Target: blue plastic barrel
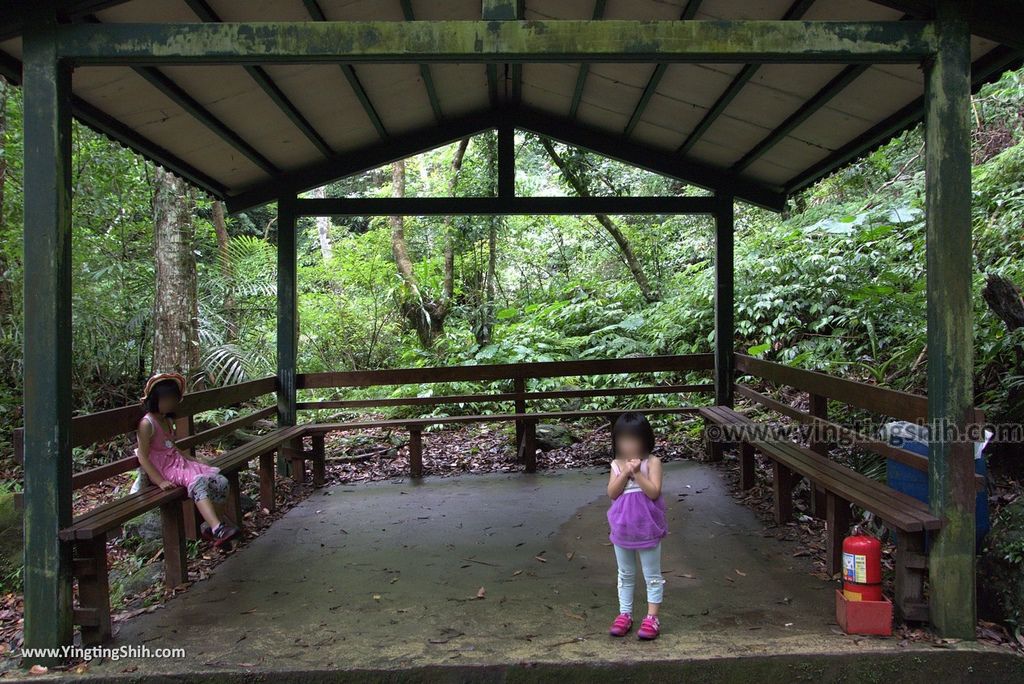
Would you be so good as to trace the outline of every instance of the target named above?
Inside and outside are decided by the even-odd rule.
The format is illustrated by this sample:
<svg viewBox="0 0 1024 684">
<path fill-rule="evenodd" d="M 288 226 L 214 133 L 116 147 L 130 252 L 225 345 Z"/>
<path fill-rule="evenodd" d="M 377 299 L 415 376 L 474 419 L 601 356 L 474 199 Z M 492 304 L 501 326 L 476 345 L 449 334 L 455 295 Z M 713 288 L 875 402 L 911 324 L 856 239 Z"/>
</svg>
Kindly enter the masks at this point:
<svg viewBox="0 0 1024 684">
<path fill-rule="evenodd" d="M 929 485 L 927 472 L 921 471 L 890 458 L 887 461 L 887 482 L 890 487 L 913 497 L 925 503 L 929 503 Z M 903 421 L 887 423 L 883 429 L 883 434 L 887 437 L 889 444 L 921 455 L 928 459 L 929 427 Z M 987 470 L 986 461 L 982 452 L 985 443 L 975 443 L 975 472 L 984 478 L 986 487 L 977 492 L 975 516 L 977 549 L 980 549 L 983 540 L 990 528 L 987 486 Z M 930 542 L 926 539 L 926 545 Z"/>
</svg>

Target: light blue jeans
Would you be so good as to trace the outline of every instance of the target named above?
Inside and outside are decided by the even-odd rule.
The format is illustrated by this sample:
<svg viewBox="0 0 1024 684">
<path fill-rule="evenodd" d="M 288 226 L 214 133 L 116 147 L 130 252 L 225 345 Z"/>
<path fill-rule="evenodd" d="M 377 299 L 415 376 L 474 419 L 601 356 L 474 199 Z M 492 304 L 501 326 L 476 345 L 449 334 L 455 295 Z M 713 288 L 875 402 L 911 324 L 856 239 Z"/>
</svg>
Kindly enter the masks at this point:
<svg viewBox="0 0 1024 684">
<path fill-rule="evenodd" d="M 661 604 L 663 596 L 664 580 L 661 573 L 661 544 L 659 543 L 655 548 L 636 550 L 622 548 L 617 545 L 613 545 L 615 552 L 618 568 L 617 582 L 620 612 L 631 614 L 634 594 L 636 571 L 636 556 L 639 555 L 642 571 L 646 584 L 647 601 L 651 604 Z"/>
</svg>

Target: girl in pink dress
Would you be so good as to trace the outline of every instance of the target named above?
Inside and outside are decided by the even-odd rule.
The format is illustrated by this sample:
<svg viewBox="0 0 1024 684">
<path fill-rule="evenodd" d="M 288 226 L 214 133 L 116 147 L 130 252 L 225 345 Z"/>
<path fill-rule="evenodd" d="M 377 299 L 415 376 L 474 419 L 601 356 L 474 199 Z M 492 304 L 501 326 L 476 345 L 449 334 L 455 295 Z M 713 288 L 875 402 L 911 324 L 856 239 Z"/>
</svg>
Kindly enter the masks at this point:
<svg viewBox="0 0 1024 684">
<path fill-rule="evenodd" d="M 662 470 L 660 459 L 650 454 L 654 448 L 654 433 L 647 419 L 639 413 L 623 413 L 613 427 L 613 458 L 607 491 L 612 503 L 607 514 L 610 527 L 610 538 L 615 551 L 618 569 L 617 581 L 619 604 L 619 614 L 608 632 L 613 636 L 625 636 L 632 627 L 632 608 L 636 571 L 636 558 L 638 554 L 646 586 L 648 608 L 637 634 L 640 639 L 651 640 L 658 637 L 660 630 L 658 611 L 662 601 L 664 580 L 661 573 L 661 540 L 667 533 L 665 506 L 661 496 Z"/>
<path fill-rule="evenodd" d="M 228 490 L 228 481 L 217 468 L 185 457 L 175 446 L 173 418 L 184 392 L 185 379 L 178 373 L 161 373 L 154 376 L 147 382 L 142 399 L 147 411 L 138 425 L 138 445 L 136 453 L 140 464 L 151 482 L 165 491 L 183 485 L 204 519 L 201 529 L 204 538 L 212 540 L 217 548 L 240 533 L 236 527 L 221 520 L 214 505 L 225 502 Z"/>
</svg>

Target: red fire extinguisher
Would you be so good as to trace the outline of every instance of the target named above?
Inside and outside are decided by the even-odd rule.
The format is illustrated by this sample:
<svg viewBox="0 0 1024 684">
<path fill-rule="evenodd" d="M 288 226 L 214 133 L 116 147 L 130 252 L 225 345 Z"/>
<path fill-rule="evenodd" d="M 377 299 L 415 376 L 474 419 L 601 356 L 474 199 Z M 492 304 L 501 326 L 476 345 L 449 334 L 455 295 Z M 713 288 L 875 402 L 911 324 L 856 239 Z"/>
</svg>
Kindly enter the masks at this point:
<svg viewBox="0 0 1024 684">
<path fill-rule="evenodd" d="M 854 527 L 852 535 L 843 540 L 843 594 L 850 601 L 882 601 L 881 574 L 881 542 L 874 537 L 863 534 L 859 527 Z"/>
</svg>

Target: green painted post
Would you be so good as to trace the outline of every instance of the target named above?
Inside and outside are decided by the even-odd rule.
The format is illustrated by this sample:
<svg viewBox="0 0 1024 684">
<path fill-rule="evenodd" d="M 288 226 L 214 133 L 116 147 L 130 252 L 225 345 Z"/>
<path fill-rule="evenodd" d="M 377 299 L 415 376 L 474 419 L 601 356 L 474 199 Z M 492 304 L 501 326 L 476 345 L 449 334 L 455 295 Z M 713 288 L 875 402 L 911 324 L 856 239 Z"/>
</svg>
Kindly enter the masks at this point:
<svg viewBox="0 0 1024 684">
<path fill-rule="evenodd" d="M 57 59 L 56 16 L 53 2 L 43 2 L 39 15 L 27 24 L 24 35 L 23 89 L 24 97 L 24 310 L 25 327 L 24 362 L 24 473 L 25 495 L 24 536 L 24 647 L 29 648 L 54 648 L 72 643 L 71 548 L 59 540 L 58 531 L 71 524 L 71 353 L 71 160 L 70 69 Z M 56 664 L 61 658 L 27 658 L 25 664 Z"/>
<path fill-rule="evenodd" d="M 481 7 L 482 10 L 481 15 L 484 20 L 493 21 L 504 21 L 515 20 L 517 17 L 517 0 L 482 0 Z"/>
<path fill-rule="evenodd" d="M 298 332 L 297 307 L 297 278 L 296 215 L 295 197 L 280 197 L 278 201 L 277 290 L 277 386 L 278 425 L 282 427 L 296 425 L 296 367 Z M 290 464 L 286 447 L 278 451 L 277 471 L 284 476 L 289 474 Z"/>
<path fill-rule="evenodd" d="M 733 195 L 719 192 L 716 196 L 718 203 L 715 215 L 715 337 L 714 355 L 715 359 L 714 378 L 716 405 L 733 407 L 734 331 L 734 205 Z"/>
<path fill-rule="evenodd" d="M 928 411 L 932 434 L 929 449 L 930 506 L 945 522 L 933 541 L 929 561 L 931 620 L 941 637 L 974 639 L 976 626 L 974 486 L 973 445 L 956 432 L 968 423 L 973 403 L 973 367 L 971 189 L 970 88 L 971 63 L 970 34 L 961 3 L 954 0 L 937 1 L 938 53 L 926 63 L 925 107 L 926 143 Z"/>
<path fill-rule="evenodd" d="M 513 198 L 515 194 L 515 151 L 514 126 L 510 124 L 503 124 L 498 127 L 498 196 L 502 198 Z"/>
</svg>

